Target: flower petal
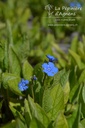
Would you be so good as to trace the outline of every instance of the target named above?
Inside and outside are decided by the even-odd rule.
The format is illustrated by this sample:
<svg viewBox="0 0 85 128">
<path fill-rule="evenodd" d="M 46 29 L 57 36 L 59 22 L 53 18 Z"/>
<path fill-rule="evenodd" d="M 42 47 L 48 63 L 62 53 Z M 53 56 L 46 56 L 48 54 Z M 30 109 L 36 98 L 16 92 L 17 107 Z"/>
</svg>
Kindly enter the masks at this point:
<svg viewBox="0 0 85 128">
<path fill-rule="evenodd" d="M 54 66 L 54 64 L 52 62 L 48 62 L 48 64 L 52 69 Z"/>
<path fill-rule="evenodd" d="M 58 68 L 56 67 L 54 67 L 52 71 L 54 72 L 55 75 L 58 71 Z"/>
<path fill-rule="evenodd" d="M 29 81 L 27 80 L 25 80 L 25 84 L 29 84 Z"/>
<path fill-rule="evenodd" d="M 53 76 L 55 75 L 51 72 L 48 72 L 47 75 L 49 76 Z"/>
<path fill-rule="evenodd" d="M 42 64 L 43 69 L 44 68 L 47 68 L 48 64 L 46 63 Z"/>
</svg>

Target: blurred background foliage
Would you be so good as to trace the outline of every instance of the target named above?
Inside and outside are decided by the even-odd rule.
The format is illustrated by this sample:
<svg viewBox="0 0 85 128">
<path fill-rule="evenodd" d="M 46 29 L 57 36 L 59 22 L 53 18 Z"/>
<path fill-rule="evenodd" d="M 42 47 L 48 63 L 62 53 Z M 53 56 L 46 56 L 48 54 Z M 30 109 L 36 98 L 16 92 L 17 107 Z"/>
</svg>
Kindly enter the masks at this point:
<svg viewBox="0 0 85 128">
<path fill-rule="evenodd" d="M 42 58 L 43 54 L 44 53 L 48 53 L 48 51 L 52 52 L 52 48 L 50 44 L 53 42 L 57 44 L 70 44 L 73 37 L 76 35 L 81 39 L 81 35 L 84 34 L 85 30 L 85 23 L 84 25 L 85 17 L 84 12 L 85 8 L 85 4 L 84 4 L 83 0 L 78 1 L 81 3 L 83 9 L 82 10 L 80 14 L 79 12 L 79 16 L 81 16 L 80 20 L 77 21 L 78 23 L 77 27 L 63 26 L 48 26 L 48 22 L 46 18 L 43 18 L 47 16 L 47 10 L 45 10 L 45 6 L 49 4 L 54 6 L 61 7 L 62 5 L 69 6 L 70 0 L 68 1 L 61 0 L 59 1 L 45 0 L 41 1 L 37 0 L 23 0 L 25 1 L 17 0 L 1 0 L 0 3 L 0 34 L 1 44 L 5 45 L 4 44 L 4 43 L 7 39 L 9 42 L 10 38 L 9 40 L 10 36 L 12 38 L 11 40 L 13 43 L 15 45 L 17 54 L 22 53 L 20 54 L 20 58 L 23 62 L 24 57 L 28 57 L 29 55 L 29 58 L 33 56 L 37 56 L 41 58 Z M 66 45 L 67 47 L 70 45 Z M 37 49 L 37 53 L 36 51 Z M 23 53 L 24 51 L 24 55 Z"/>
</svg>

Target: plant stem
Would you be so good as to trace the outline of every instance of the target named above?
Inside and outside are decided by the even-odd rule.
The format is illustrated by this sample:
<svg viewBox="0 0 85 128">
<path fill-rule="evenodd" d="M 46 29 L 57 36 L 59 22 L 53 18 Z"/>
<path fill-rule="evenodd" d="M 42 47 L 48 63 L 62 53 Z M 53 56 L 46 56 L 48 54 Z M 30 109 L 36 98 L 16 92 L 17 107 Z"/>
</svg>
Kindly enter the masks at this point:
<svg viewBox="0 0 85 128">
<path fill-rule="evenodd" d="M 45 84 L 46 74 L 44 74 L 43 82 L 43 86 L 45 86 Z"/>
</svg>

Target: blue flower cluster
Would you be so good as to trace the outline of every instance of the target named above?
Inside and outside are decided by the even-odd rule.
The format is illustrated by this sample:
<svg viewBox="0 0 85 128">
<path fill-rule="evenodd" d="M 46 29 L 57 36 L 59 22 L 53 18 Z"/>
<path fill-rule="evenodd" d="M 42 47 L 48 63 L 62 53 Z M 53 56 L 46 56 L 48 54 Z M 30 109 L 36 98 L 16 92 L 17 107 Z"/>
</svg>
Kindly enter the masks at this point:
<svg viewBox="0 0 85 128">
<path fill-rule="evenodd" d="M 20 91 L 24 91 L 28 89 L 28 86 L 26 86 L 30 83 L 29 82 L 28 80 L 21 79 L 21 80 L 18 85 Z"/>
<path fill-rule="evenodd" d="M 49 76 L 53 76 L 58 72 L 58 68 L 56 67 L 55 66 L 53 62 L 57 60 L 55 57 L 48 55 L 47 54 L 47 59 L 48 57 L 49 61 L 50 62 L 42 64 L 43 72 L 44 72 Z"/>
<path fill-rule="evenodd" d="M 43 72 L 44 72 L 49 76 L 53 76 L 58 72 L 58 68 L 54 65 L 54 62 L 58 60 L 54 57 L 50 55 L 47 55 L 47 57 L 49 60 L 49 62 L 47 63 L 42 64 Z M 28 83 L 29 85 L 29 81 L 24 79 L 21 79 L 21 80 L 18 85 L 20 91 L 24 91 L 28 89 L 29 88 Z M 37 80 L 37 77 L 35 75 L 30 79 L 34 80 Z"/>
<path fill-rule="evenodd" d="M 80 8 L 83 6 L 78 2 L 70 2 L 69 6 L 71 7 L 75 7 Z"/>
</svg>

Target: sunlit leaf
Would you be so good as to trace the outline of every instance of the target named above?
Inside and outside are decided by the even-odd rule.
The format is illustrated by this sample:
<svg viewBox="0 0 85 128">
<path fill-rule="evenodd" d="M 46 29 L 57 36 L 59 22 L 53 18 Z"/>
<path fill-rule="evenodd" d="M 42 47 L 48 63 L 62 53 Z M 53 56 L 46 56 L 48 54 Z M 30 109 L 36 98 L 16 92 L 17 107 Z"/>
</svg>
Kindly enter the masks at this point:
<svg viewBox="0 0 85 128">
<path fill-rule="evenodd" d="M 69 98 L 70 90 L 70 86 L 68 81 L 64 87 L 64 104 L 66 104 Z"/>
<path fill-rule="evenodd" d="M 81 83 L 85 81 L 85 71 L 84 69 L 81 73 L 78 81 L 80 82 L 78 83 Z"/>
<path fill-rule="evenodd" d="M 57 118 L 53 124 L 53 128 L 69 128 L 67 121 L 63 113 L 60 113 Z"/>
<path fill-rule="evenodd" d="M 20 77 L 18 77 L 14 74 L 8 73 L 3 73 L 2 76 L 3 86 L 4 88 L 8 88 L 14 93 L 18 95 L 22 95 L 23 97 L 23 95 L 19 89 L 18 86 L 19 80 L 20 82 Z"/>
<path fill-rule="evenodd" d="M 54 87 L 46 89 L 47 90 L 44 90 L 43 98 L 42 105 L 43 108 L 46 112 L 50 119 L 55 120 L 55 118 L 59 115 L 57 114 L 61 111 L 63 111 L 64 107 L 64 93 L 62 87 L 58 84 L 59 85 L 55 85 Z"/>
<path fill-rule="evenodd" d="M 24 111 L 26 123 L 29 128 L 29 125 L 32 119 L 32 117 L 29 106 L 28 102 L 25 98 L 24 105 Z"/>
<path fill-rule="evenodd" d="M 27 128 L 26 124 L 24 124 L 18 117 L 16 120 L 16 128 Z"/>
<path fill-rule="evenodd" d="M 47 128 L 48 124 L 49 124 L 49 120 L 46 114 L 42 108 L 36 103 L 35 104 L 33 100 L 29 95 L 28 97 L 28 101 L 30 108 L 32 116 L 33 117 L 35 118 L 44 125 L 45 128 Z"/>
</svg>

